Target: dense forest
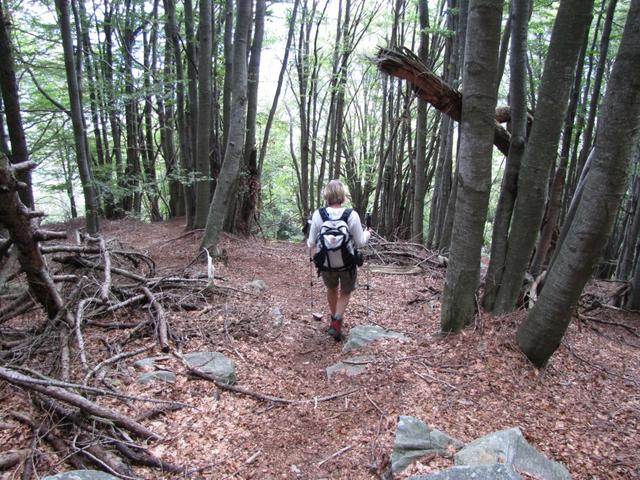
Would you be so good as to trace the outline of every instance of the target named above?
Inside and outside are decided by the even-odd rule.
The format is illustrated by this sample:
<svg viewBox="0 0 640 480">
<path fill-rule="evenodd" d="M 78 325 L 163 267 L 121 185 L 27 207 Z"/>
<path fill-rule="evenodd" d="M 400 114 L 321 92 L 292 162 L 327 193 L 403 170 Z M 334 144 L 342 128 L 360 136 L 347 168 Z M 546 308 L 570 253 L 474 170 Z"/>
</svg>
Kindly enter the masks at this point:
<svg viewBox="0 0 640 480">
<path fill-rule="evenodd" d="M 362 214 L 370 213 L 377 244 L 364 251 L 368 261 L 382 261 L 382 244 L 416 257 L 421 268 L 436 262 L 443 271 L 437 330 L 444 336 L 477 326 L 480 319 L 519 315 L 513 332 L 517 348 L 536 369 L 544 369 L 561 346 L 591 281 L 609 285 L 609 296 L 591 305 L 626 313 L 640 309 L 640 0 L 286 0 L 163 1 L 0 0 L 0 326 L 3 330 L 0 380 L 33 395 L 33 404 L 56 415 L 71 416 L 65 404 L 104 419 L 135 436 L 157 439 L 151 430 L 116 409 L 87 400 L 105 392 L 90 383 L 107 365 L 128 357 L 122 350 L 95 366 L 87 357 L 82 324 L 142 302 L 152 318 L 144 324 L 165 355 L 181 344 L 165 319 L 180 295 L 197 297 L 188 308 L 207 309 L 204 289 L 215 295 L 235 295 L 216 280 L 229 261 L 229 246 L 253 239 L 299 242 L 309 215 L 324 204 L 322 187 L 331 179 L 341 179 L 349 190 L 349 205 Z M 157 275 L 151 258 L 109 240 L 106 232 L 132 221 L 181 225 L 180 239 L 193 238 L 180 275 Z M 42 377 L 30 353 L 44 346 L 59 352 L 54 370 Z M 150 455 L 146 458 L 119 442 L 119 455 L 135 463 L 184 474 Z M 132 473 L 105 456 L 109 472 Z M 32 456 L 21 477 L 33 478 L 36 462 Z M 74 418 L 81 444 L 87 421 Z M 637 336 L 638 318 L 623 328 Z M 26 318 L 34 324 L 23 332 L 17 326 Z M 188 268 L 200 268 L 202 275 L 189 278 Z"/>
</svg>

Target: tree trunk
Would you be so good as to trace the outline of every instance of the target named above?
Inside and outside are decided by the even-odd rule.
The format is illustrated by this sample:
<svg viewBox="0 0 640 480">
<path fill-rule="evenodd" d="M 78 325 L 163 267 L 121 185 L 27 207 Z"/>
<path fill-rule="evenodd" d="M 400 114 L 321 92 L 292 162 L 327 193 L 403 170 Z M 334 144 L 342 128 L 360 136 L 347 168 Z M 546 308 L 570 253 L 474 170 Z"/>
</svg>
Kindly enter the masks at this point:
<svg viewBox="0 0 640 480">
<path fill-rule="evenodd" d="M 211 51 L 212 46 L 211 23 L 211 0 L 200 0 L 198 66 L 198 90 L 199 94 L 197 132 L 196 168 L 195 170 L 198 177 L 195 184 L 196 192 L 196 199 L 195 228 L 203 228 L 207 222 L 207 214 L 209 209 L 211 190 L 209 150 L 212 116 L 211 101 L 212 89 L 211 84 L 212 80 L 211 71 L 212 66 Z"/>
<path fill-rule="evenodd" d="M 503 1 L 499 0 L 470 0 L 469 7 L 464 63 L 463 88 L 465 96 L 462 106 L 458 188 L 451 246 L 450 262 L 447 271 L 443 295 L 441 318 L 441 330 L 445 332 L 457 332 L 473 320 L 475 304 L 475 293 L 479 280 L 480 257 L 491 183 L 492 137 L 494 130 L 494 114 L 497 98 L 496 87 L 498 54 Z"/>
<path fill-rule="evenodd" d="M 631 0 L 627 21 L 602 106 L 591 170 L 586 180 L 584 192 L 574 220 L 555 262 L 547 276 L 544 288 L 538 302 L 518 330 L 517 339 L 522 351 L 538 367 L 544 366 L 559 345 L 570 321 L 572 311 L 576 304 L 609 235 L 616 212 L 619 207 L 626 181 L 627 170 L 640 127 L 640 21 L 640 0 Z"/>
<path fill-rule="evenodd" d="M 546 201 L 549 173 L 557 154 L 557 149 L 577 60 L 593 5 L 593 0 L 563 0 L 560 4 L 552 34 L 538 97 L 536 115 L 519 176 L 518 185 L 518 195 L 513 213 L 504 271 L 493 311 L 498 314 L 508 312 L 515 308 L 534 245 L 539 231 Z"/>
<path fill-rule="evenodd" d="M 427 127 L 427 102 L 418 98 L 418 106 L 416 116 L 416 139 L 415 158 L 414 162 L 415 166 L 415 179 L 411 231 L 411 239 L 421 244 L 423 239 L 424 207 L 424 201 L 426 190 L 426 151 L 427 135 L 426 131 Z M 428 60 L 427 56 L 429 44 L 426 29 L 428 25 L 428 2 L 419 2 L 419 29 L 420 27 L 418 57 L 422 63 L 426 64 Z"/>
<path fill-rule="evenodd" d="M 527 41 L 529 13 L 531 4 L 530 0 L 512 0 L 511 6 L 513 29 L 513 35 L 511 40 L 509 96 L 511 105 L 511 142 L 504 173 L 493 225 L 490 262 L 486 275 L 483 302 L 485 309 L 492 311 L 496 295 L 502 280 L 502 275 L 504 271 L 508 235 L 511 218 L 517 194 L 517 186 L 520 167 L 525 148 L 527 133 L 527 109 L 526 76 Z"/>
<path fill-rule="evenodd" d="M 90 163 L 86 153 L 86 134 L 84 126 L 80 93 L 75 69 L 68 0 L 56 0 L 56 8 L 58 13 L 64 53 L 66 75 L 71 108 L 71 114 L 79 173 L 83 189 L 85 205 L 86 226 L 88 234 L 95 234 L 99 231 L 98 208 L 98 202 Z"/>
<path fill-rule="evenodd" d="M 12 45 L 8 29 L 10 21 L 4 10 L 3 2 L 0 2 L 0 59 L 0 89 L 4 106 L 4 113 L 11 143 L 11 153 L 9 157 L 12 163 L 21 163 L 29 160 L 28 151 L 21 115 L 17 80 L 15 74 Z M 19 173 L 19 180 L 25 183 L 28 187 L 20 191 L 20 197 L 23 203 L 32 209 L 34 205 L 31 177 L 31 172 L 27 170 Z M 6 141 L 3 141 L 2 150 L 7 150 Z M 1 135 L 4 136 L 4 128 Z"/>
<path fill-rule="evenodd" d="M 225 156 L 210 209 L 201 245 L 202 248 L 206 248 L 213 252 L 217 246 L 223 223 L 231 202 L 229 197 L 233 186 L 237 179 L 244 141 L 246 122 L 247 85 L 247 35 L 251 20 L 251 1 L 240 1 L 237 6 L 237 10 L 233 50 L 233 85 L 229 135 L 229 139 L 225 151 Z"/>
</svg>

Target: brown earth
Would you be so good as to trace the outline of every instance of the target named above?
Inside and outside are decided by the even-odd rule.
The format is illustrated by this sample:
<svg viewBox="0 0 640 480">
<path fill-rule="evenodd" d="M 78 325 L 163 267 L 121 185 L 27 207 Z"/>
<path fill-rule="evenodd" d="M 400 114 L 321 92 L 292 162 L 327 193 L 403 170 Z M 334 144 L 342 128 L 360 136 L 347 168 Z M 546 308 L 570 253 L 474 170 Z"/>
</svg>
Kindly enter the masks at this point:
<svg viewBox="0 0 640 480">
<path fill-rule="evenodd" d="M 299 405 L 272 404 L 246 395 L 222 391 L 210 382 L 190 377 L 178 361 L 170 357 L 162 365 L 178 373 L 177 383 L 138 385 L 132 359 L 108 375 L 126 393 L 181 401 L 193 406 L 144 423 L 164 438 L 147 446 L 166 461 L 195 470 L 194 478 L 221 479 L 371 479 L 389 461 L 398 415 L 415 415 L 430 425 L 466 442 L 496 430 L 519 426 L 530 443 L 549 457 L 564 463 L 576 479 L 640 479 L 640 347 L 638 314 L 601 307 L 588 314 L 600 320 L 627 325 L 631 330 L 609 324 L 572 322 L 563 343 L 543 372 L 535 369 L 525 359 L 515 344 L 515 328 L 524 317 L 522 312 L 497 318 L 486 315 L 458 336 L 439 335 L 439 312 L 444 270 L 436 269 L 417 275 L 369 274 L 370 292 L 362 288 L 354 294 L 347 313 L 346 328 L 371 323 L 401 332 L 412 339 L 408 342 L 386 341 L 343 355 L 341 345 L 326 335 L 327 320 L 313 321 L 311 311 L 326 309 L 321 281 L 311 274 L 303 244 L 227 237 L 221 242 L 227 258 L 215 265 L 220 284 L 237 289 L 232 295 L 210 299 L 211 305 L 196 312 L 171 311 L 171 328 L 182 335 L 181 351 L 217 350 L 232 358 L 237 365 L 238 386 L 260 394 L 310 401 Z M 105 224 L 104 234 L 150 255 L 158 264 L 160 274 L 178 272 L 193 260 L 198 247 L 198 234 L 185 236 L 181 220 L 152 225 L 129 220 Z M 10 420 L 10 412 L 31 409 L 23 393 L 5 385 L 0 386 L 0 449 L 26 448 L 30 440 L 28 429 Z M 354 377 L 339 375 L 328 381 L 325 368 L 351 355 L 374 355 L 364 374 Z M 124 331 L 86 332 L 90 364 L 96 364 L 108 354 L 98 337 L 108 337 L 109 342 L 127 336 Z M 435 458 L 416 463 L 398 477 L 430 472 L 452 465 L 452 458 Z M 111 406 L 135 416 L 148 406 L 107 401 Z M 38 474 L 67 469 L 50 453 Z M 174 478 L 157 470 L 136 469 L 142 478 Z M 589 287 L 594 296 L 605 297 L 612 284 L 601 283 Z M 147 313 L 136 309 L 115 315 L 118 320 L 132 320 Z M 245 284 L 260 278 L 269 286 L 264 293 L 249 289 Z M 278 307 L 285 318 L 281 326 L 275 320 L 271 308 Z M 19 478 L 19 470 L 7 473 L 1 478 Z M 367 283 L 366 269 L 360 269 L 360 283 Z M 321 397 L 352 392 L 326 401 Z M 127 348 L 149 343 L 148 337 Z M 190 268 L 205 271 L 203 262 Z M 43 364 L 52 359 L 41 356 Z"/>
</svg>

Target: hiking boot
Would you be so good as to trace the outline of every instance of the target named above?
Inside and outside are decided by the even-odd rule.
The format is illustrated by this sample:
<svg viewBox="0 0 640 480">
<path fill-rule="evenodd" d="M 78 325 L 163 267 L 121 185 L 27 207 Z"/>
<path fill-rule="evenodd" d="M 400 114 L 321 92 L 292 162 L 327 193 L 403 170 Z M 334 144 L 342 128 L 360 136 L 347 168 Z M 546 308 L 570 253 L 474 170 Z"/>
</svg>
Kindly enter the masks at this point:
<svg viewBox="0 0 640 480">
<path fill-rule="evenodd" d="M 340 341 L 342 338 L 341 327 L 342 329 L 342 319 L 335 319 L 333 316 L 331 319 L 330 327 L 327 332 L 328 334 L 329 335 L 335 339 L 335 341 Z"/>
</svg>

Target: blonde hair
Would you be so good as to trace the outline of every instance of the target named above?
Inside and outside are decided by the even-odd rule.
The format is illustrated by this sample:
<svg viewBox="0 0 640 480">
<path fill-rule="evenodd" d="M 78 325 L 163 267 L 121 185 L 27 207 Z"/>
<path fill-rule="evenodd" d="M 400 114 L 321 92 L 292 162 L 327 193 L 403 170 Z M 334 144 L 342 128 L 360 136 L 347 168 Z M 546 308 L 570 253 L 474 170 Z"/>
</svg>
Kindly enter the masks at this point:
<svg viewBox="0 0 640 480">
<path fill-rule="evenodd" d="M 334 179 L 327 184 L 324 189 L 324 197 L 326 201 L 327 205 L 340 204 L 344 203 L 346 195 L 345 192 L 345 188 L 342 182 L 338 179 Z"/>
</svg>

